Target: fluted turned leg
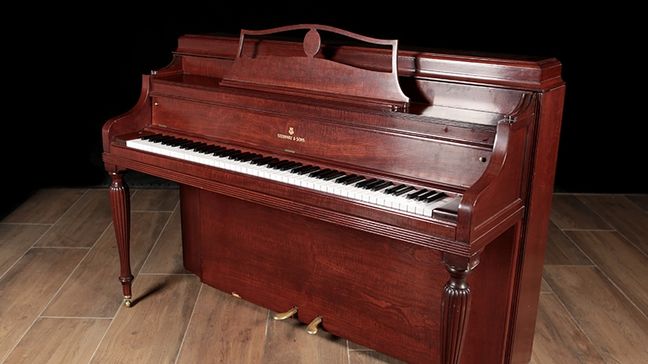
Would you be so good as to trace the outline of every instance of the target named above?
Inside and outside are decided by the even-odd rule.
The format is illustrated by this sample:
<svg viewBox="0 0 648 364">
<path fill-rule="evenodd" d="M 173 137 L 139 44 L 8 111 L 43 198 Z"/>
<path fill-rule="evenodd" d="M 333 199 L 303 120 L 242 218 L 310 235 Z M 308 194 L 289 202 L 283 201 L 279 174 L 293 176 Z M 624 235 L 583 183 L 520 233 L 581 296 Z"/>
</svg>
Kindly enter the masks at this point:
<svg viewBox="0 0 648 364">
<path fill-rule="evenodd" d="M 113 222 L 120 259 L 120 274 L 119 279 L 122 285 L 122 288 L 125 306 L 130 307 L 132 302 L 131 283 L 134 277 L 131 273 L 130 262 L 130 197 L 128 187 L 124 181 L 122 173 L 118 172 L 110 172 L 112 182 L 109 189 L 112 211 Z"/>
<path fill-rule="evenodd" d="M 472 259 L 451 257 L 445 257 L 446 268 L 450 274 L 450 279 L 445 285 L 442 299 L 441 316 L 441 364 L 459 364 L 461 356 L 462 347 L 469 318 L 471 299 L 471 291 L 466 279 L 470 271 L 479 263 L 477 258 Z"/>
</svg>

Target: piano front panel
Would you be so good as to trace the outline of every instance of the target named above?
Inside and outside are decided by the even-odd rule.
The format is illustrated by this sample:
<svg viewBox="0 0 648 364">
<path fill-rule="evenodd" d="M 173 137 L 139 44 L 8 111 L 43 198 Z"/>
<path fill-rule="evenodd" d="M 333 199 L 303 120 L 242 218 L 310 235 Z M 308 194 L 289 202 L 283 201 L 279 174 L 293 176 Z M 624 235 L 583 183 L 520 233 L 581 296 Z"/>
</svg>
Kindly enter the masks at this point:
<svg viewBox="0 0 648 364">
<path fill-rule="evenodd" d="M 159 127 L 208 138 L 212 137 L 220 142 L 232 143 L 286 155 L 296 155 L 330 161 L 341 166 L 352 166 L 408 178 L 417 181 L 433 181 L 438 184 L 466 188 L 473 184 L 482 174 L 492 152 L 484 147 L 470 146 L 403 134 L 390 133 L 315 119 L 302 119 L 246 109 L 184 100 L 167 97 L 154 97 L 153 125 Z"/>
<path fill-rule="evenodd" d="M 234 292 L 243 299 L 279 312 L 285 311 L 294 306 L 299 306 L 298 319 L 306 324 L 318 316 L 323 316 L 323 328 L 335 335 L 341 335 L 355 342 L 413 362 L 418 362 L 422 358 L 429 358 L 431 362 L 439 362 L 439 322 L 441 293 L 447 280 L 447 275 L 438 250 L 430 249 L 293 214 L 205 191 L 199 191 L 201 221 L 208 222 L 202 225 L 202 235 L 193 244 L 200 243 L 201 277 L 204 282 L 228 293 Z"/>
</svg>

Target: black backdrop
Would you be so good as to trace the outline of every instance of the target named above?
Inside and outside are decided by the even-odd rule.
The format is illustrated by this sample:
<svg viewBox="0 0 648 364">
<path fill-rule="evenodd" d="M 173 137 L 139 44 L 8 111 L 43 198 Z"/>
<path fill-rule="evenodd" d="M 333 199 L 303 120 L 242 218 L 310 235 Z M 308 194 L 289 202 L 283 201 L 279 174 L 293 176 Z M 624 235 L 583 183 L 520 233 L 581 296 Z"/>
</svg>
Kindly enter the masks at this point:
<svg viewBox="0 0 648 364">
<path fill-rule="evenodd" d="M 615 22 L 611 13 L 603 17 L 588 14 L 568 15 L 557 5 L 547 4 L 513 12 L 504 8 L 469 9 L 468 5 L 448 6 L 437 4 L 394 3 L 396 7 L 373 11 L 349 10 L 342 5 L 332 4 L 292 6 L 212 3 L 208 6 L 184 3 L 171 7 L 150 3 L 137 8 L 112 2 L 93 2 L 91 7 L 24 9 L 20 12 L 4 14 L 10 18 L 15 15 L 18 25 L 4 31 L 5 89 L 10 94 L 5 103 L 0 160 L 5 194 L 0 205 L 0 213 L 8 211 L 35 189 L 50 186 L 84 186 L 105 183 L 105 175 L 102 169 L 100 129 L 105 120 L 128 110 L 138 100 L 140 75 L 169 63 L 178 35 L 190 33 L 222 33 L 237 34 L 240 28 L 258 29 L 289 24 L 310 22 L 332 25 L 370 36 L 400 39 L 402 49 L 411 46 L 450 50 L 470 50 L 493 53 L 556 56 L 563 64 L 563 77 L 568 85 L 556 183 L 557 190 L 580 192 L 648 192 L 648 183 L 639 176 L 648 158 L 644 144 L 642 94 L 629 88 L 641 84 L 643 61 L 634 54 L 631 40 L 640 25 L 627 19 Z"/>
</svg>

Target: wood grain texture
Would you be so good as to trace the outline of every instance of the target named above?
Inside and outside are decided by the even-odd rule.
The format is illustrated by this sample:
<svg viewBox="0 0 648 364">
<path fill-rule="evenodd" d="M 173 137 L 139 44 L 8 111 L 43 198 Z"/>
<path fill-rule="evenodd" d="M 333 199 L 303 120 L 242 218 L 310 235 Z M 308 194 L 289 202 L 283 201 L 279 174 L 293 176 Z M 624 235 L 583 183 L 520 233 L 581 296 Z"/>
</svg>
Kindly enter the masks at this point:
<svg viewBox="0 0 648 364">
<path fill-rule="evenodd" d="M 9 350 L 14 346 L 47 304 L 57 290 L 87 252 L 81 249 L 30 249 L 21 259 L 0 281 L 0 362 L 7 355 Z"/>
<path fill-rule="evenodd" d="M 183 274 L 190 273 L 183 267 L 182 237 L 180 209 L 177 209 L 172 215 L 168 224 L 151 252 L 146 264 L 142 268 L 141 273 L 155 273 L 178 274 Z"/>
<path fill-rule="evenodd" d="M 18 260 L 49 227 L 45 225 L 22 225 L 0 224 L 0 277 Z"/>
<path fill-rule="evenodd" d="M 141 276 L 133 288 L 135 299 L 135 305 L 129 309 L 121 309 L 116 316 L 111 326 L 91 362 L 96 363 L 171 363 L 175 361 L 199 291 L 200 283 L 196 277 L 184 276 Z"/>
<path fill-rule="evenodd" d="M 43 247 L 91 247 L 96 241 L 111 221 L 111 213 L 109 205 L 108 194 L 104 189 L 98 189 L 94 190 L 89 190 L 52 228 L 36 245 Z"/>
<path fill-rule="evenodd" d="M 604 219 L 619 232 L 646 254 L 648 254 L 648 214 L 644 214 L 642 210 L 623 196 L 599 195 L 583 195 L 578 197 L 585 205 L 594 211 Z"/>
<path fill-rule="evenodd" d="M 101 340 L 110 323 L 110 320 L 98 319 L 63 319 L 39 318 L 4 363 L 8 364 L 29 363 L 87 363 Z"/>
<path fill-rule="evenodd" d="M 268 310 L 219 291 L 204 284 L 197 301 L 177 363 L 223 363 L 254 364 L 262 362 L 268 316 Z M 283 345 L 292 345 L 289 341 Z"/>
<path fill-rule="evenodd" d="M 177 189 L 138 189 L 131 199 L 131 209 L 135 211 L 173 211 L 179 199 L 179 194 Z"/>
<path fill-rule="evenodd" d="M 545 270 L 545 278 L 581 328 L 585 332 L 596 347 L 606 363 L 645 363 L 648 359 L 648 348 L 645 344 L 648 340 L 648 319 L 633 305 L 594 267 L 564 266 L 547 266 Z"/>
<path fill-rule="evenodd" d="M 262 363 L 298 363 L 321 364 L 337 364 L 348 363 L 348 357 L 346 345 L 346 340 L 332 335 L 322 330 L 315 336 L 309 335 L 305 330 L 305 325 L 299 323 L 297 320 L 291 319 L 284 321 L 268 320 L 268 330 L 263 355 Z"/>
<path fill-rule="evenodd" d="M 24 223 L 37 223 L 52 224 L 56 222 L 58 218 L 83 195 L 86 189 L 69 189 L 43 189 L 38 191 L 3 220 L 3 222 Z"/>
<path fill-rule="evenodd" d="M 648 257 L 642 253 L 634 246 L 616 232 L 590 231 L 572 231 L 567 233 L 575 243 L 592 259 L 599 269 L 603 271 L 639 308 L 648 317 Z"/>
<path fill-rule="evenodd" d="M 553 205 L 551 213 L 551 219 L 560 229 L 612 229 L 604 220 L 591 210 L 577 197 L 570 195 L 554 195 L 553 200 Z"/>
<path fill-rule="evenodd" d="M 548 238 L 544 264 L 547 265 L 592 265 L 592 263 L 554 223 L 550 221 L 549 223 Z"/>
<path fill-rule="evenodd" d="M 597 351 L 597 349 L 573 320 L 554 294 L 542 294 L 540 298 L 539 310 L 535 333 L 532 361 L 539 364 L 558 364 L 575 363 L 590 364 L 605 363 Z"/>
<path fill-rule="evenodd" d="M 352 364 L 404 364 L 406 363 L 383 354 L 373 351 L 349 351 L 349 363 Z"/>
<path fill-rule="evenodd" d="M 648 195 L 628 195 L 627 198 L 634 203 L 639 207 L 646 213 L 648 213 Z"/>
<path fill-rule="evenodd" d="M 551 287 L 548 284 L 545 280 L 544 277 L 541 282 L 541 293 L 552 293 Z"/>
<path fill-rule="evenodd" d="M 119 274 L 119 260 L 115 237 L 113 229 L 108 229 L 105 234 L 80 265 L 74 276 L 65 284 L 46 310 L 44 315 L 56 316 L 107 317 L 112 317 L 118 308 L 122 298 L 119 292 L 119 282 L 117 278 Z M 160 233 L 169 216 L 168 212 L 146 213 L 132 213 L 132 241 L 131 260 L 134 273 L 138 272 L 150 250 Z"/>
</svg>

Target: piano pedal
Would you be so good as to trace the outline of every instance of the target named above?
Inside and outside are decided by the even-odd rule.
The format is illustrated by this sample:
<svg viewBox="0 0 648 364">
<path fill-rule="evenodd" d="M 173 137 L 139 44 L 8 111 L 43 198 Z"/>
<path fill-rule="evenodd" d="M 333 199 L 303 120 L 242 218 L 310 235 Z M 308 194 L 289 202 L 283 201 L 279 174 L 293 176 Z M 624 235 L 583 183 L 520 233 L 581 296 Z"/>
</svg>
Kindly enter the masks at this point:
<svg viewBox="0 0 648 364">
<path fill-rule="evenodd" d="M 306 328 L 307 333 L 311 335 L 316 335 L 318 331 L 318 326 L 322 323 L 322 319 L 323 320 L 321 316 L 318 316 L 310 322 Z"/>
<path fill-rule="evenodd" d="M 298 307 L 296 306 L 294 307 L 293 307 L 289 310 L 285 312 L 279 313 L 274 313 L 273 315 L 273 319 L 278 321 L 282 321 L 287 319 L 295 315 L 298 311 Z"/>
<path fill-rule="evenodd" d="M 132 297 L 130 296 L 124 296 L 123 301 L 124 306 L 127 307 L 131 307 L 132 305 Z"/>
</svg>

